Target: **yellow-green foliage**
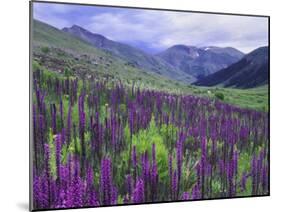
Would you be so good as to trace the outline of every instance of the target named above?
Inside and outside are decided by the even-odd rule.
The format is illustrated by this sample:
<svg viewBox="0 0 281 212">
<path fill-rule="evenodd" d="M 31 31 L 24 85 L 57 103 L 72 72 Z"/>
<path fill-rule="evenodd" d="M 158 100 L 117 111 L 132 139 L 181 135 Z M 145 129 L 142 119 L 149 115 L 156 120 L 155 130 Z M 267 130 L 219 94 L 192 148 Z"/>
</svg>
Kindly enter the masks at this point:
<svg viewBox="0 0 281 212">
<path fill-rule="evenodd" d="M 51 175 L 54 177 L 56 177 L 56 159 L 55 148 L 56 150 L 55 146 L 55 142 L 54 135 L 51 129 L 49 131 L 48 141 L 50 154 L 50 158 L 49 163 Z"/>
<path fill-rule="evenodd" d="M 163 137 L 162 137 L 157 128 L 153 119 L 152 120 L 148 129 L 146 130 L 141 130 L 135 135 L 133 135 L 133 139 L 132 143 L 136 146 L 136 149 L 138 157 L 147 150 L 151 158 L 152 154 L 152 144 L 156 144 L 156 159 L 158 168 L 158 172 L 160 180 L 160 181 L 164 181 L 167 180 L 168 172 L 168 151 L 164 143 Z"/>
<path fill-rule="evenodd" d="M 160 128 L 160 133 L 162 137 L 164 140 L 164 144 L 165 144 L 167 148 L 171 150 L 175 146 L 176 142 L 177 135 L 178 131 L 178 128 L 171 124 L 162 124 Z"/>
</svg>

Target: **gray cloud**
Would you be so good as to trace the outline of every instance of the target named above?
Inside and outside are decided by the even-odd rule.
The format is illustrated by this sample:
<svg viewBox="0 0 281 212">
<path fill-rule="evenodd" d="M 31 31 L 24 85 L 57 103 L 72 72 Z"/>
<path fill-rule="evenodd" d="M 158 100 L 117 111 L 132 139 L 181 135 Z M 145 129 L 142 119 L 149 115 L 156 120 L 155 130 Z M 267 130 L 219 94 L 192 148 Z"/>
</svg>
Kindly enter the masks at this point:
<svg viewBox="0 0 281 212">
<path fill-rule="evenodd" d="M 131 44 L 139 44 L 143 43 L 148 44 L 150 49 L 162 50 L 176 44 L 181 44 L 199 46 L 229 46 L 234 47 L 246 53 L 260 46 L 268 45 L 268 25 L 267 18 L 259 17 L 224 15 L 213 14 L 193 13 L 131 9 L 120 9 L 104 8 L 102 12 L 97 12 L 96 7 L 92 7 L 92 12 L 85 13 L 82 8 L 72 6 L 58 5 L 53 4 L 47 8 L 39 7 L 35 10 L 36 17 L 41 20 L 61 28 L 65 26 L 69 26 L 74 23 L 78 24 L 88 29 L 93 32 L 102 34 L 113 40 L 125 42 Z M 72 18 L 75 14 L 75 19 Z"/>
<path fill-rule="evenodd" d="M 38 20 L 42 21 L 58 28 L 62 28 L 64 27 L 71 26 L 71 21 L 67 19 L 68 14 L 77 11 L 77 9 L 73 6 L 66 5 L 60 4 L 52 4 L 38 3 L 34 3 L 33 6 L 33 17 Z"/>
<path fill-rule="evenodd" d="M 187 13 L 155 11 L 140 11 L 118 14 L 106 13 L 91 17 L 91 23 L 87 26 L 90 30 L 102 33 L 113 39 L 121 41 L 130 42 L 150 41 L 152 47 L 161 49 L 169 47 L 176 44 L 182 44 L 200 46 L 207 46 L 211 45 L 220 46 L 233 46 L 245 52 L 248 52 L 262 45 L 267 45 L 268 41 L 268 25 L 266 18 L 258 17 L 235 16 L 193 13 Z"/>
</svg>

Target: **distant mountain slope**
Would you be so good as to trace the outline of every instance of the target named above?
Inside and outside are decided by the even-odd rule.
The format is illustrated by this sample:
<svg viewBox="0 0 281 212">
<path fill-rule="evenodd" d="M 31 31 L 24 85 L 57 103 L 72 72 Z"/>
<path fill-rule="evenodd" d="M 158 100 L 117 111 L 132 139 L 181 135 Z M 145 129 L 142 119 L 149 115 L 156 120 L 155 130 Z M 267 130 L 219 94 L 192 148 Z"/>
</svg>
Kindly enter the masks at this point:
<svg viewBox="0 0 281 212">
<path fill-rule="evenodd" d="M 194 85 L 205 86 L 210 86 L 221 85 L 225 87 L 247 88 L 251 88 L 263 85 L 268 84 L 268 47 L 261 47 L 251 52 L 245 56 L 239 61 L 226 68 L 195 82 Z"/>
<path fill-rule="evenodd" d="M 130 66 L 127 61 L 115 56 L 110 53 L 94 47 L 87 42 L 80 39 L 47 24 L 33 19 L 32 36 L 32 59 L 34 64 L 37 64 L 45 69 L 50 71 L 77 77 L 82 78 L 90 78 L 93 76 L 97 76 L 105 78 L 113 78 L 118 81 L 119 79 L 125 84 L 130 84 L 135 83 L 136 86 L 147 88 L 156 89 L 160 88 L 167 91 L 175 90 L 186 87 L 186 83 L 177 81 L 156 73 L 135 67 Z"/>
<path fill-rule="evenodd" d="M 228 66 L 233 63 L 238 61 L 245 55 L 236 49 L 229 47 L 224 48 L 214 47 L 206 47 L 198 48 L 194 46 L 179 45 L 175 45 L 160 53 L 156 55 L 163 59 L 170 64 L 187 73 L 197 78 L 200 78 L 216 72 L 217 71 Z"/>
<path fill-rule="evenodd" d="M 73 25 L 72 27 L 68 28 L 63 28 L 62 31 L 66 32 L 85 41 L 89 43 L 93 46 L 100 49 L 105 50 L 113 55 L 123 59 L 127 61 L 131 66 L 136 67 L 162 75 L 171 79 L 191 83 L 189 82 L 194 82 L 195 78 L 185 72 L 181 71 L 181 70 L 174 67 L 160 58 L 146 53 L 138 49 L 126 44 L 118 42 L 108 39 L 102 35 L 91 32 L 77 25 Z"/>
<path fill-rule="evenodd" d="M 33 20 L 33 43 L 35 47 L 44 45 L 48 46 L 57 47 L 78 53 L 85 53 L 98 55 L 103 56 L 107 55 L 101 51 L 88 45 L 88 43 L 82 40 L 77 39 L 72 36 L 69 36 L 69 34 L 65 33 L 58 29 L 54 27 L 43 22 L 37 20 Z"/>
</svg>

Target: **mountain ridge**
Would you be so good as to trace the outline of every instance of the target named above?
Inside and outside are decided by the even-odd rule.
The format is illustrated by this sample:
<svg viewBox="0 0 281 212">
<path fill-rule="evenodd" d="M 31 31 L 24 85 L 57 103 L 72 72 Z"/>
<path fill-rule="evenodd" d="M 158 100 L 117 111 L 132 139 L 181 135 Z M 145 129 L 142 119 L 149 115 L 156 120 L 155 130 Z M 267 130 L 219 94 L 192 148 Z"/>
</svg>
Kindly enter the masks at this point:
<svg viewBox="0 0 281 212">
<path fill-rule="evenodd" d="M 187 73 L 197 78 L 197 79 L 208 75 L 214 73 L 219 70 L 228 66 L 242 58 L 244 54 L 238 50 L 234 48 L 230 47 L 220 48 L 222 47 L 202 47 L 190 46 L 181 44 L 177 44 L 157 54 L 161 58 L 170 64 Z"/>
<path fill-rule="evenodd" d="M 244 56 L 242 59 L 226 68 L 204 78 L 200 79 L 192 84 L 200 86 L 221 86 L 225 87 L 246 88 L 252 88 L 268 84 L 268 71 L 269 73 L 268 64 L 268 46 L 264 46 L 256 49 Z"/>
<path fill-rule="evenodd" d="M 183 82 L 174 80 L 159 74 L 134 67 L 130 65 L 125 61 L 93 46 L 86 42 L 63 31 L 41 21 L 33 20 L 32 41 L 32 57 L 35 67 L 40 67 L 47 70 L 64 75 L 78 77 L 82 79 L 89 79 L 95 76 L 114 79 L 118 81 L 121 80 L 126 84 L 134 83 L 141 87 L 148 87 L 152 89 L 162 89 L 166 91 L 177 90 L 178 88 L 185 89 L 187 84 Z"/>
<path fill-rule="evenodd" d="M 188 83 L 195 81 L 195 78 L 188 74 L 172 66 L 168 63 L 162 59 L 156 56 L 148 54 L 143 51 L 139 49 L 123 43 L 111 40 L 102 35 L 95 33 L 89 31 L 80 26 L 74 25 L 68 28 L 66 27 L 62 29 L 63 31 L 81 39 L 89 43 L 95 47 L 106 51 L 122 59 L 127 61 L 130 65 L 150 71 L 176 80 L 181 81 Z"/>
</svg>

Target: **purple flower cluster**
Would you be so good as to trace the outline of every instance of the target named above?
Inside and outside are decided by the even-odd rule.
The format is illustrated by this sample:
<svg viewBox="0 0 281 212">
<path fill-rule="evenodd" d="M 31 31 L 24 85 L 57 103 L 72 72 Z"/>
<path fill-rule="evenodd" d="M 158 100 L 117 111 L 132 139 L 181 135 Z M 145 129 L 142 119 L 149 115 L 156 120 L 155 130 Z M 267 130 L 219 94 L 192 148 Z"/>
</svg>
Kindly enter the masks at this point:
<svg viewBox="0 0 281 212">
<path fill-rule="evenodd" d="M 140 203 L 144 202 L 144 183 L 142 179 L 138 179 L 136 183 L 136 184 L 135 188 L 133 192 L 133 195 L 132 200 L 133 198 L 133 203 Z"/>
<path fill-rule="evenodd" d="M 268 194 L 269 189 L 268 138 L 268 113 L 243 108 L 207 98 L 140 88 L 135 84 L 131 87 L 106 75 L 102 76 L 93 76 L 88 80 L 84 79 L 57 77 L 40 71 L 34 73 L 34 101 L 32 105 L 33 153 L 33 195 L 34 209 L 65 208 L 150 202 L 201 199 L 217 197 L 233 197 L 252 193 L 252 195 L 261 195 Z M 149 137 L 144 143 L 142 135 L 149 133 Z M 135 138 L 140 138 L 141 143 L 135 143 Z"/>
<path fill-rule="evenodd" d="M 101 164 L 101 168 L 100 185 L 101 201 L 103 205 L 109 205 L 114 204 L 117 198 L 117 189 L 113 186 L 112 173 L 112 167 L 111 160 L 108 158 L 103 158 Z"/>
</svg>

